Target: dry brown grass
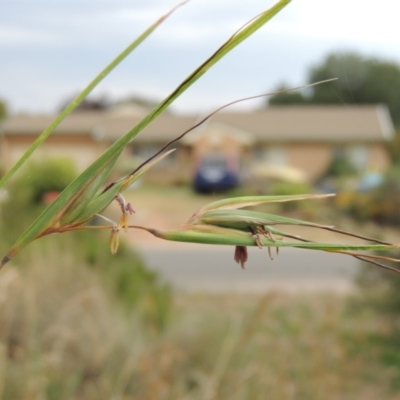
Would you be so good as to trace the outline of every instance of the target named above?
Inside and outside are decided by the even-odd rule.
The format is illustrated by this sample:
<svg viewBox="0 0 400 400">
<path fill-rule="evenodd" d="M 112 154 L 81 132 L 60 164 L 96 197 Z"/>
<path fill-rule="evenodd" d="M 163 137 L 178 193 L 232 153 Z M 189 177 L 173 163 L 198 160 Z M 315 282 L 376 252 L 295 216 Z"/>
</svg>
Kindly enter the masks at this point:
<svg viewBox="0 0 400 400">
<path fill-rule="evenodd" d="M 276 294 L 263 296 L 213 295 L 180 295 L 176 297 L 173 315 L 163 332 L 157 332 L 140 317 L 139 312 L 126 312 L 107 289 L 96 271 L 76 262 L 73 256 L 47 253 L 44 259 L 39 252 L 26 267 L 10 266 L 5 268 L 0 277 L 0 399 L 85 399 L 234 399 L 353 399 L 399 398 L 389 392 L 392 370 L 383 368 L 378 361 L 379 348 L 369 340 L 370 336 L 384 333 L 380 320 L 373 314 L 347 312 L 345 299 L 334 295 L 300 297 Z"/>
<path fill-rule="evenodd" d="M 382 355 L 391 356 L 393 349 L 383 344 L 392 330 L 381 318 L 372 312 L 350 312 L 345 298 L 332 295 L 289 296 L 277 293 L 260 296 L 202 294 L 176 295 L 172 315 L 160 309 L 165 324 L 148 323 L 157 298 L 149 295 L 131 309 L 122 306 L 120 296 L 107 282 L 113 274 L 106 274 L 112 267 L 104 269 L 86 265 L 82 254 L 74 249 L 70 234 L 60 235 L 60 247 L 54 248 L 52 238 L 45 238 L 19 259 L 23 265 L 10 264 L 0 273 L 0 399 L 95 400 L 99 399 L 190 400 L 223 399 L 302 399 L 311 400 L 399 398 L 399 392 L 393 391 L 393 382 L 399 374 L 397 368 L 381 362 Z M 151 188 L 129 193 L 129 198 L 137 212 L 135 219 L 148 218 L 149 225 L 171 227 L 185 221 L 193 211 L 216 198 L 195 196 L 189 189 Z M 124 285 L 125 293 L 141 291 L 136 278 Z M 94 249 L 98 254 L 105 242 L 94 243 Z M 138 242 L 138 232 L 131 232 L 133 241 Z"/>
</svg>

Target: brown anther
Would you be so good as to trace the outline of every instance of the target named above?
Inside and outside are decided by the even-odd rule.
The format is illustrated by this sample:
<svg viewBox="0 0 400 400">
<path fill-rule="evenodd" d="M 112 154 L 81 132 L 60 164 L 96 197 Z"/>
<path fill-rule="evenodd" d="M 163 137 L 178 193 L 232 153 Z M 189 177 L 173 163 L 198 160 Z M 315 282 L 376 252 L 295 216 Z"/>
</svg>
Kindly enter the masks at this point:
<svg viewBox="0 0 400 400">
<path fill-rule="evenodd" d="M 234 259 L 241 267 L 243 270 L 245 267 L 245 263 L 246 263 L 248 259 L 248 255 L 247 248 L 246 246 L 236 246 L 235 249 Z"/>
<path fill-rule="evenodd" d="M 119 230 L 117 227 L 113 227 L 111 231 L 110 238 L 110 249 L 112 254 L 116 254 L 117 251 L 119 246 Z"/>
</svg>

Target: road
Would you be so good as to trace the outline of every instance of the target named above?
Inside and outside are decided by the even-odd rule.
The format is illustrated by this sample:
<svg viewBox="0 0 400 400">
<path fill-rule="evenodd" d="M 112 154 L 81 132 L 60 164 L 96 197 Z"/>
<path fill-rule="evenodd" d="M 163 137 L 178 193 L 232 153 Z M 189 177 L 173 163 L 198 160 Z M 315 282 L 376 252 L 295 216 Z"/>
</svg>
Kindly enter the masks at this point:
<svg viewBox="0 0 400 400">
<path fill-rule="evenodd" d="M 282 249 L 279 255 L 270 260 L 267 251 L 256 248 L 249 248 L 249 260 L 244 271 L 233 260 L 234 247 L 193 245 L 186 248 L 182 245 L 178 247 L 166 248 L 142 248 L 141 251 L 150 268 L 159 272 L 162 278 L 173 285 L 176 289 L 187 291 L 200 291 L 223 292 L 229 291 L 262 293 L 275 290 L 288 292 L 309 291 L 331 291 L 347 293 L 354 288 L 353 280 L 359 268 L 359 261 L 351 257 L 342 255 L 323 252 L 294 249 Z"/>
</svg>

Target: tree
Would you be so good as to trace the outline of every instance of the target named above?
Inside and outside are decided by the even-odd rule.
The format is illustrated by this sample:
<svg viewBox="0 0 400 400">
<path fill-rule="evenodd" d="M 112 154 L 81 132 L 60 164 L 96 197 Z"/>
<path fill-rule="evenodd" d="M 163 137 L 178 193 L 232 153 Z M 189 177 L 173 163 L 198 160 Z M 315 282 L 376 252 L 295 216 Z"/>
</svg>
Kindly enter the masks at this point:
<svg viewBox="0 0 400 400">
<path fill-rule="evenodd" d="M 75 109 L 74 111 L 76 112 L 85 111 L 102 111 L 107 109 L 109 105 L 109 104 L 108 100 L 104 97 L 99 97 L 97 98 L 87 98 L 80 103 Z M 75 96 L 74 97 L 63 102 L 60 108 L 60 112 L 64 110 L 70 103 Z"/>
<path fill-rule="evenodd" d="M 269 105 L 286 105 L 307 104 L 308 100 L 301 92 L 297 91 L 289 91 L 287 92 L 279 93 L 270 97 Z M 279 87 L 275 91 L 283 91 L 290 88 L 290 87 L 284 84 Z"/>
<path fill-rule="evenodd" d="M 363 59 L 360 55 L 353 53 L 335 53 L 327 56 L 325 60 L 322 64 L 311 68 L 308 74 L 308 83 L 333 78 L 338 78 L 337 81 L 324 85 L 319 85 L 323 88 L 312 87 L 310 102 L 319 104 L 347 103 L 366 103 L 365 93 L 365 86 L 371 83 L 366 81 L 368 76 L 368 71 L 370 68 L 370 61 Z"/>
<path fill-rule="evenodd" d="M 364 58 L 354 53 L 336 53 L 328 56 L 324 62 L 320 65 L 311 69 L 309 75 L 309 83 L 333 77 L 338 77 L 337 81 L 327 85 L 319 85 L 314 87 L 312 91 L 311 103 L 322 104 L 343 103 L 348 104 L 368 104 L 383 103 L 388 106 L 393 121 L 396 126 L 400 126 L 400 67 L 395 63 L 374 58 Z"/>
<path fill-rule="evenodd" d="M 310 93 L 306 100 L 312 104 L 370 104 L 383 103 L 388 106 L 393 121 L 396 126 L 400 128 L 400 66 L 391 61 L 381 60 L 374 58 L 367 58 L 355 53 L 350 52 L 346 53 L 333 53 L 327 56 L 322 63 L 311 68 L 308 75 L 308 82 L 310 83 L 335 77 L 339 80 L 326 84 L 320 85 L 310 88 Z M 270 97 L 270 105 L 276 101 L 275 96 Z M 299 105 L 305 102 L 300 98 Z"/>
<path fill-rule="evenodd" d="M 7 113 L 7 107 L 6 103 L 2 100 L 0 98 L 0 120 L 4 119 L 6 117 Z"/>
</svg>

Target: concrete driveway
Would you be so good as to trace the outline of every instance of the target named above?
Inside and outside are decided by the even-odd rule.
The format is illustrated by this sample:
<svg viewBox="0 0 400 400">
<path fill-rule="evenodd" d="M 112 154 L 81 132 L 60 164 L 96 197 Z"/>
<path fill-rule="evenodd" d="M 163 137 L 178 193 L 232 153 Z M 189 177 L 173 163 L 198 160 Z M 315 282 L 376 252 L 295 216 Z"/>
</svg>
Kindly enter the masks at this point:
<svg viewBox="0 0 400 400">
<path fill-rule="evenodd" d="M 234 247 L 220 246 L 188 245 L 185 249 L 185 245 L 180 244 L 162 248 L 144 247 L 140 249 L 149 267 L 158 272 L 165 281 L 170 283 L 177 289 L 187 291 L 201 291 L 224 292 L 229 291 L 263 293 L 268 291 L 303 292 L 321 292 L 330 291 L 347 293 L 354 289 L 353 280 L 360 266 L 359 261 L 351 257 L 342 255 L 316 251 L 292 249 L 282 249 L 280 255 L 270 260 L 266 249 L 249 248 L 249 260 L 244 271 L 233 259 Z"/>
</svg>

